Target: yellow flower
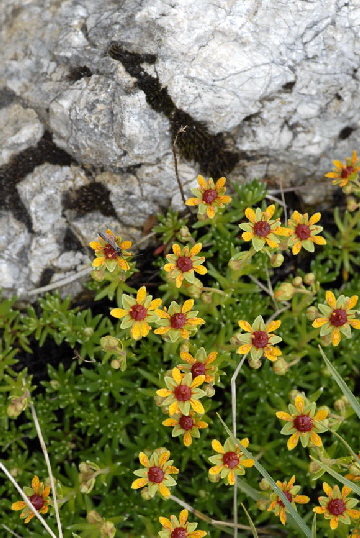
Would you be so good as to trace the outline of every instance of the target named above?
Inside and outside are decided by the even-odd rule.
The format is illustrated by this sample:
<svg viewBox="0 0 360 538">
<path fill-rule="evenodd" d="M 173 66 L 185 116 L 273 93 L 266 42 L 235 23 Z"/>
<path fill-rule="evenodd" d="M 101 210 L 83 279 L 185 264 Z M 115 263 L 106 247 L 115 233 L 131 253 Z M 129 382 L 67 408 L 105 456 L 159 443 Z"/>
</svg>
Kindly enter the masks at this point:
<svg viewBox="0 0 360 538">
<path fill-rule="evenodd" d="M 169 460 L 170 456 L 170 451 L 162 447 L 155 450 L 148 459 L 144 452 L 140 452 L 139 457 L 140 463 L 146 468 L 134 471 L 135 475 L 140 477 L 133 482 L 131 486 L 132 489 L 138 489 L 147 486 L 149 497 L 153 497 L 158 491 L 163 497 L 167 498 L 171 495 L 169 487 L 176 485 L 176 482 L 174 478 L 169 475 L 176 474 L 180 471 L 176 467 L 172 466 L 173 460 Z"/>
<path fill-rule="evenodd" d="M 288 228 L 283 229 L 288 229 L 287 237 L 289 235 L 289 247 L 292 247 L 292 252 L 295 256 L 299 253 L 302 247 L 309 252 L 314 252 L 315 249 L 314 244 L 322 245 L 326 244 L 326 240 L 322 237 L 316 235 L 321 232 L 323 227 L 314 225 L 321 219 L 321 213 L 316 213 L 309 219 L 307 214 L 301 215 L 298 211 L 294 211 L 288 222 Z"/>
<path fill-rule="evenodd" d="M 172 373 L 172 377 L 165 376 L 164 378 L 167 389 L 163 388 L 156 391 L 157 395 L 166 399 L 162 403 L 163 406 L 169 406 L 169 415 L 181 414 L 188 415 L 191 408 L 196 412 L 203 415 L 205 411 L 202 404 L 198 400 L 204 396 L 206 392 L 196 387 L 198 387 L 204 382 L 205 376 L 200 375 L 193 379 L 191 373 L 186 374 L 182 374 L 178 368 L 173 368 Z"/>
<path fill-rule="evenodd" d="M 332 489 L 327 483 L 323 483 L 323 489 L 327 496 L 323 496 L 319 497 L 320 506 L 313 509 L 314 512 L 324 515 L 325 519 L 330 519 L 330 528 L 333 530 L 338 527 L 339 522 L 346 524 L 351 524 L 351 519 L 358 519 L 360 516 L 360 511 L 353 509 L 358 501 L 353 498 L 347 498 L 348 495 L 352 490 L 348 487 L 344 485 L 341 491 L 336 484 Z"/>
<path fill-rule="evenodd" d="M 245 232 L 241 235 L 244 241 L 252 241 L 253 248 L 257 251 L 259 251 L 266 245 L 272 248 L 276 248 L 279 246 L 280 240 L 276 235 L 287 235 L 286 228 L 280 228 L 280 219 L 272 220 L 271 219 L 275 211 L 275 205 L 270 205 L 263 213 L 259 207 L 255 211 L 249 207 L 245 211 L 245 215 L 250 222 L 248 223 L 242 223 L 238 225 Z"/>
<path fill-rule="evenodd" d="M 201 265 L 205 261 L 205 257 L 201 256 L 197 256 L 201 250 L 202 244 L 198 243 L 189 250 L 189 246 L 186 246 L 182 249 L 177 243 L 172 245 L 173 254 L 166 255 L 167 260 L 171 263 L 164 264 L 164 270 L 170 273 L 171 278 L 175 279 L 176 287 L 180 288 L 184 279 L 192 285 L 195 281 L 195 272 L 203 275 L 207 273 L 207 269 Z"/>
<path fill-rule="evenodd" d="M 189 415 L 180 414 L 176 414 L 161 423 L 165 426 L 169 426 L 173 427 L 172 437 L 183 435 L 183 441 L 186 448 L 192 444 L 192 437 L 200 437 L 199 429 L 207 428 L 208 424 L 203 421 L 195 419 L 195 415 L 194 411 L 190 410 Z"/>
<path fill-rule="evenodd" d="M 300 490 L 300 486 L 294 486 L 295 479 L 295 475 L 293 475 L 289 482 L 284 482 L 276 481 L 276 484 L 294 508 L 296 508 L 295 503 L 304 504 L 310 501 L 309 497 L 302 495 L 297 495 L 298 491 Z M 286 510 L 285 506 L 283 502 L 275 492 L 270 495 L 271 502 L 268 511 L 274 510 L 275 515 L 279 516 L 281 523 L 285 526 L 286 520 Z"/>
<path fill-rule="evenodd" d="M 358 296 L 355 295 L 350 298 L 343 295 L 336 299 L 332 291 L 326 291 L 326 301 L 328 305 L 322 304 L 318 304 L 319 311 L 325 316 L 322 318 L 316 318 L 312 324 L 313 327 L 317 328 L 321 327 L 320 336 L 324 336 L 331 333 L 332 345 L 337 346 L 341 340 L 341 333 L 347 338 L 351 338 L 351 328 L 360 329 L 360 320 L 354 318 L 359 311 L 355 310 L 352 310 L 358 300 Z"/>
<path fill-rule="evenodd" d="M 217 367 L 213 366 L 211 363 L 216 359 L 218 352 L 212 352 L 207 355 L 205 349 L 201 347 L 196 353 L 194 358 L 189 352 L 180 352 L 180 358 L 185 361 L 189 364 L 181 364 L 177 366 L 181 371 L 187 372 L 191 372 L 193 378 L 199 375 L 205 375 L 205 383 L 210 383 L 214 382 L 214 374 L 216 373 Z"/>
<path fill-rule="evenodd" d="M 148 324 L 158 320 L 158 307 L 163 303 L 161 299 L 152 300 L 152 296 L 146 294 L 146 287 L 142 286 L 137 292 L 136 299 L 126 294 L 122 294 L 122 304 L 123 308 L 115 308 L 110 311 L 110 315 L 122 319 L 121 328 L 123 329 L 127 329 L 131 327 L 130 332 L 132 337 L 136 340 L 141 338 L 147 336 L 152 327 Z"/>
<path fill-rule="evenodd" d="M 211 177 L 207 182 L 200 174 L 197 179 L 199 187 L 190 189 L 192 193 L 196 195 L 196 198 L 190 198 L 184 203 L 189 206 L 198 206 L 198 213 L 201 215 L 207 213 L 208 218 L 213 219 L 218 209 L 224 207 L 224 204 L 231 202 L 231 197 L 224 195 L 226 188 L 225 189 L 226 178 L 222 177 L 214 183 L 213 179 Z"/>
<path fill-rule="evenodd" d="M 209 469 L 209 475 L 220 475 L 228 485 L 235 485 L 235 475 L 245 475 L 245 468 L 251 468 L 255 463 L 253 459 L 246 459 L 246 458 L 241 450 L 241 447 L 247 448 L 249 444 L 249 440 L 245 438 L 240 441 L 236 445 L 231 438 L 227 438 L 223 447 L 220 442 L 214 439 L 212 442 L 212 447 L 217 454 L 208 458 L 211 463 L 215 464 L 215 466 Z"/>
<path fill-rule="evenodd" d="M 262 317 L 263 316 L 258 316 L 252 325 L 246 321 L 242 320 L 238 322 L 239 326 L 248 334 L 236 334 L 237 340 L 245 344 L 236 349 L 238 354 L 245 354 L 250 352 L 252 361 L 256 361 L 260 359 L 264 356 L 271 361 L 277 360 L 277 357 L 281 355 L 281 351 L 273 345 L 283 340 L 282 338 L 271 333 L 280 327 L 281 321 L 279 320 L 270 322 L 266 326 Z"/>
<path fill-rule="evenodd" d="M 276 412 L 276 416 L 280 419 L 288 422 L 282 429 L 280 433 L 286 435 L 291 435 L 287 443 L 288 450 L 291 450 L 297 446 L 299 438 L 303 447 L 307 447 L 310 441 L 317 447 L 322 447 L 322 442 L 317 432 L 321 433 L 327 430 L 326 426 L 321 425 L 319 421 L 323 421 L 328 415 L 328 409 L 321 409 L 316 412 L 316 406 L 315 402 L 311 403 L 303 396 L 298 394 L 295 399 L 295 405 L 291 404 L 288 407 L 290 414 L 282 411 Z"/>
<path fill-rule="evenodd" d="M 335 160 L 333 162 L 334 168 L 332 172 L 325 174 L 325 177 L 334 178 L 332 182 L 335 186 L 336 184 L 340 187 L 346 186 L 349 181 L 356 181 L 358 178 L 358 173 L 360 170 L 360 161 L 358 160 L 356 151 L 353 151 L 351 158 L 346 158 L 345 165 L 341 161 Z"/>
<path fill-rule="evenodd" d="M 196 317 L 198 311 L 190 311 L 194 304 L 193 298 L 185 301 L 182 306 L 179 305 L 173 300 L 168 310 L 165 306 L 163 310 L 157 310 L 157 314 L 161 319 L 156 323 L 161 326 L 155 330 L 154 333 L 163 335 L 166 334 L 173 343 L 181 337 L 185 339 L 189 339 L 190 335 L 194 334 L 197 330 L 197 326 L 206 322 L 201 318 Z"/>
<path fill-rule="evenodd" d="M 125 251 L 132 247 L 132 241 L 121 241 L 120 237 L 114 235 L 111 230 L 107 229 L 105 234 L 108 236 L 109 242 L 105 241 L 102 237 L 98 237 L 98 241 L 89 242 L 89 246 L 96 251 L 95 252 L 96 257 L 92 264 L 96 269 L 104 265 L 111 273 L 117 267 L 125 271 L 131 269 L 128 263 L 125 259 L 125 257 L 131 256 L 131 253 Z"/>
<path fill-rule="evenodd" d="M 30 502 L 34 507 L 40 514 L 44 514 L 48 512 L 50 488 L 39 481 L 39 478 L 35 475 L 32 480 L 32 488 L 24 487 L 24 492 L 28 497 Z M 28 506 L 24 501 L 17 501 L 11 505 L 11 510 L 22 510 L 19 518 L 26 518 L 24 523 L 27 523 L 34 517 L 34 513 Z"/>
<path fill-rule="evenodd" d="M 348 538 L 360 538 L 360 528 L 355 528 L 351 531 L 353 532 L 349 535 L 348 534 Z"/>
<path fill-rule="evenodd" d="M 188 511 L 183 509 L 180 513 L 178 518 L 173 515 L 170 516 L 170 520 L 163 517 L 159 517 L 159 521 L 162 526 L 165 530 L 159 531 L 158 536 L 161 538 L 202 538 L 207 535 L 207 532 L 199 530 L 195 531 L 198 523 L 191 523 L 187 522 L 188 516 Z"/>
</svg>

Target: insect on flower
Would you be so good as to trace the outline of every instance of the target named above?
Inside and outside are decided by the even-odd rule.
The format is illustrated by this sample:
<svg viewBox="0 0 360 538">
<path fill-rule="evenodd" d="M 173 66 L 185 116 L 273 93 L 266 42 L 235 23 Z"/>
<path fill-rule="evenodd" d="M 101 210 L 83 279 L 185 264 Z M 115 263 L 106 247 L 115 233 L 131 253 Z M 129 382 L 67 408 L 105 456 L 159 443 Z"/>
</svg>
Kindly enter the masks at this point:
<svg viewBox="0 0 360 538">
<path fill-rule="evenodd" d="M 122 256 L 123 252 L 121 248 L 119 246 L 115 241 L 114 237 L 107 233 L 104 233 L 98 232 L 98 235 L 106 242 L 121 256 Z"/>
</svg>

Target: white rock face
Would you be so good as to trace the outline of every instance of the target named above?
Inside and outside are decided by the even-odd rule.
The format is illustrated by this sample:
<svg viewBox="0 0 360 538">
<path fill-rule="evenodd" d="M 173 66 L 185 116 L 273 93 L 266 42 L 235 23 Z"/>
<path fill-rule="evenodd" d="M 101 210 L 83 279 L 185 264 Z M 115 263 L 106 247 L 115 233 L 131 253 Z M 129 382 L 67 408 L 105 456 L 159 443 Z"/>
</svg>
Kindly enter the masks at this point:
<svg viewBox="0 0 360 538">
<path fill-rule="evenodd" d="M 174 173 L 171 148 L 174 111 L 162 110 L 155 87 L 164 88 L 177 109 L 204 123 L 211 134 L 224 133 L 232 151 L 241 152 L 239 163 L 227 176 L 234 182 L 259 177 L 281 182 L 283 186 L 308 184 L 303 195 L 307 203 L 320 204 L 332 188 L 329 181 L 321 176 L 331 168 L 332 159 L 343 159 L 360 146 L 360 96 L 359 88 L 360 22 L 360 3 L 346 0 L 147 0 L 100 1 L 94 0 L 35 0 L 29 1 L 5 0 L 0 13 L 3 41 L 0 66 L 0 108 L 2 87 L 14 96 L 12 103 L 0 110 L 0 120 L 3 124 L 0 154 L 0 182 L 7 176 L 6 167 L 9 159 L 28 147 L 36 145 L 45 129 L 51 132 L 55 143 L 69 153 L 88 174 L 78 181 L 67 171 L 46 166 L 24 178 L 14 178 L 20 198 L 25 205 L 33 224 L 27 257 L 32 260 L 28 268 L 4 269 L 5 283 L 18 282 L 25 288 L 35 285 L 43 269 L 49 266 L 69 271 L 59 237 L 68 226 L 75 235 L 88 239 L 88 230 L 106 224 L 101 213 L 78 214 L 64 211 L 61 198 L 76 184 L 89 184 L 89 166 L 93 180 L 107 188 L 114 210 L 109 219 L 120 235 L 137 237 L 148 215 L 170 205 L 181 206 Z M 179 170 L 185 189 L 201 170 L 198 163 L 179 158 Z M 114 40 L 127 54 L 126 60 L 117 61 L 108 55 L 108 46 Z M 5 219 L 11 219 L 12 206 L 8 195 L 3 204 Z M 153 76 L 154 88 L 146 84 L 146 74 Z M 73 70 L 84 66 L 88 71 L 79 75 Z M 143 54 L 141 59 L 128 53 Z"/>
</svg>

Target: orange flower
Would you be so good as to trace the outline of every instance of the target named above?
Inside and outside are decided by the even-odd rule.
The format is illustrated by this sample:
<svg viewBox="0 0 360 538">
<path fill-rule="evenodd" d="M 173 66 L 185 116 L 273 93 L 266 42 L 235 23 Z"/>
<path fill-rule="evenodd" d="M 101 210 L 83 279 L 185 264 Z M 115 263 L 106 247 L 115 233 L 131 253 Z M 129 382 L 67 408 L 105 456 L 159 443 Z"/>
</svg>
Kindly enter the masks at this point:
<svg viewBox="0 0 360 538">
<path fill-rule="evenodd" d="M 163 497 L 167 498 L 171 495 L 169 487 L 176 485 L 176 481 L 169 475 L 176 474 L 180 471 L 176 467 L 172 466 L 173 460 L 169 460 L 170 456 L 170 451 L 162 447 L 154 451 L 149 458 L 142 452 L 140 452 L 139 457 L 140 463 L 146 468 L 134 471 L 134 474 L 140 477 L 133 482 L 131 486 L 132 489 L 138 489 L 147 486 L 149 496 L 153 497 L 158 491 Z"/>
<path fill-rule="evenodd" d="M 125 271 L 131 269 L 128 263 L 125 259 L 125 257 L 131 256 L 131 253 L 124 251 L 132 247 L 132 241 L 121 241 L 120 237 L 114 235 L 111 230 L 107 229 L 104 237 L 108 236 L 108 242 L 100 236 L 97 241 L 90 242 L 89 245 L 95 252 L 96 257 L 92 264 L 96 269 L 104 265 L 111 273 L 117 267 Z"/>
<path fill-rule="evenodd" d="M 189 352 L 180 352 L 180 358 L 185 361 L 189 364 L 181 364 L 177 366 L 181 371 L 187 372 L 191 372 L 194 379 L 199 375 L 205 375 L 205 383 L 210 383 L 214 382 L 214 376 L 217 370 L 217 367 L 211 364 L 216 359 L 218 352 L 212 352 L 207 355 L 205 349 L 201 347 L 196 353 L 194 358 Z"/>
<path fill-rule="evenodd" d="M 197 179 L 199 187 L 190 189 L 192 193 L 196 195 L 196 198 L 190 198 L 184 203 L 189 206 L 198 206 L 198 211 L 199 215 L 207 213 L 208 218 L 213 219 L 218 209 L 224 207 L 224 204 L 231 202 L 231 197 L 224 195 L 226 188 L 225 189 L 226 178 L 222 177 L 217 180 L 215 184 L 211 177 L 207 182 L 200 174 Z"/>
<path fill-rule="evenodd" d="M 201 265 L 205 261 L 205 257 L 201 256 L 197 256 L 202 248 L 202 244 L 198 243 L 189 250 L 189 246 L 185 246 L 182 250 L 178 244 L 172 244 L 173 254 L 166 255 L 167 260 L 171 263 L 164 264 L 164 270 L 170 273 L 171 278 L 175 278 L 176 288 L 180 288 L 184 279 L 192 285 L 196 279 L 194 272 L 196 272 L 202 275 L 207 274 L 207 269 Z"/>
<path fill-rule="evenodd" d="M 189 339 L 190 335 L 194 334 L 197 330 L 197 326 L 206 322 L 201 318 L 196 317 L 198 311 L 190 311 L 194 304 L 193 298 L 185 301 L 182 306 L 179 305 L 173 300 L 168 310 L 165 306 L 163 310 L 157 310 L 157 314 L 161 319 L 156 323 L 161 326 L 154 331 L 154 333 L 163 335 L 167 334 L 171 342 L 175 342 L 181 337 L 185 339 Z"/>
<path fill-rule="evenodd" d="M 253 459 L 247 459 L 241 449 L 242 447 L 247 448 L 249 444 L 248 438 L 245 438 L 235 444 L 231 438 L 227 438 L 223 446 L 215 438 L 212 442 L 212 447 L 217 454 L 208 458 L 211 463 L 215 464 L 215 466 L 210 468 L 208 472 L 211 475 L 220 475 L 228 485 L 235 485 L 235 475 L 245 475 L 245 468 L 251 468 L 255 463 Z"/>
<path fill-rule="evenodd" d="M 323 227 L 314 225 L 321 219 L 321 213 L 316 213 L 309 219 L 307 213 L 302 215 L 297 211 L 294 211 L 288 222 L 288 228 L 284 228 L 288 230 L 289 242 L 289 247 L 292 247 L 292 254 L 297 255 L 302 248 L 310 252 L 314 252 L 315 249 L 314 244 L 322 245 L 326 244 L 326 240 L 323 237 L 316 235 L 321 232 Z"/>
<path fill-rule="evenodd" d="M 271 361 L 276 361 L 281 352 L 274 344 L 279 343 L 282 339 L 282 338 L 271 333 L 280 327 L 281 322 L 280 320 L 272 321 L 266 325 L 265 324 L 262 316 L 258 316 L 255 320 L 252 326 L 247 321 L 241 320 L 238 323 L 241 328 L 247 333 L 245 334 L 237 334 L 235 338 L 244 344 L 237 349 L 237 354 L 245 354 L 250 352 L 252 361 L 256 361 L 260 359 L 264 356 Z"/>
<path fill-rule="evenodd" d="M 287 235 L 288 233 L 286 228 L 280 228 L 280 219 L 278 218 L 274 220 L 271 219 L 275 211 L 275 205 L 271 205 L 264 211 L 257 207 L 255 211 L 251 208 L 247 208 L 245 211 L 245 216 L 251 222 L 238 224 L 243 231 L 242 236 L 243 241 L 252 241 L 253 248 L 257 251 L 262 250 L 266 245 L 272 248 L 276 248 L 279 247 L 280 240 L 276 235 Z"/>
<path fill-rule="evenodd" d="M 356 181 L 358 178 L 358 174 L 360 170 L 360 161 L 358 160 L 356 151 L 353 151 L 351 158 L 346 158 L 345 165 L 341 161 L 335 160 L 333 162 L 334 168 L 332 172 L 325 174 L 325 177 L 333 178 L 335 179 L 331 182 L 335 185 L 339 185 L 340 188 L 347 185 L 349 181 Z"/>
<path fill-rule="evenodd" d="M 38 477 L 35 475 L 32 480 L 32 488 L 24 487 L 24 492 L 28 497 L 30 502 L 34 507 L 40 514 L 44 514 L 48 512 L 48 507 L 50 503 L 49 497 L 50 491 L 50 487 L 46 486 L 40 482 Z M 17 501 L 11 505 L 11 510 L 22 510 L 19 518 L 26 518 L 24 523 L 28 523 L 34 516 L 34 513 L 28 506 L 25 501 Z"/>
<path fill-rule="evenodd" d="M 326 426 L 321 425 L 319 421 L 323 421 L 328 415 L 328 409 L 321 409 L 316 412 L 316 406 L 315 402 L 311 403 L 303 396 L 298 394 L 295 399 L 295 405 L 291 404 L 288 407 L 290 414 L 282 411 L 276 412 L 276 416 L 280 419 L 288 422 L 282 429 L 280 433 L 286 435 L 291 435 L 287 443 L 288 450 L 291 450 L 297 446 L 299 438 L 303 447 L 307 447 L 311 441 L 317 447 L 322 447 L 322 440 L 316 432 L 322 433 L 327 430 Z"/>
<path fill-rule="evenodd" d="M 198 438 L 200 435 L 199 429 L 207 428 L 208 424 L 203 421 L 195 419 L 195 415 L 194 411 L 190 410 L 189 415 L 180 414 L 176 414 L 161 423 L 165 426 L 169 426 L 173 427 L 172 437 L 183 435 L 183 441 L 186 448 L 192 444 L 192 437 Z"/>
<path fill-rule="evenodd" d="M 289 482 L 284 482 L 276 481 L 276 484 L 294 508 L 296 508 L 295 503 L 304 504 L 310 501 L 309 497 L 302 495 L 297 495 L 298 491 L 300 490 L 300 486 L 294 486 L 295 479 L 295 475 L 293 475 Z M 275 492 L 270 495 L 271 502 L 268 511 L 274 510 L 275 515 L 279 516 L 281 523 L 285 526 L 286 520 L 286 510 L 285 506 L 283 502 Z"/>
<path fill-rule="evenodd" d="M 332 291 L 326 291 L 326 301 L 328 305 L 322 304 L 318 304 L 319 311 L 326 317 L 320 318 L 316 318 L 311 325 L 316 328 L 321 327 L 320 336 L 324 336 L 331 333 L 332 343 L 336 347 L 341 340 L 341 333 L 347 338 L 351 338 L 351 328 L 360 329 L 360 320 L 354 318 L 359 311 L 352 309 L 357 303 L 359 296 L 355 295 L 350 298 L 343 295 L 336 299 Z"/>
<path fill-rule="evenodd" d="M 162 403 L 163 406 L 169 406 L 169 414 L 170 416 L 181 413 L 188 416 L 191 408 L 196 412 L 203 415 L 205 412 L 202 403 L 197 401 L 205 395 L 204 391 L 198 388 L 204 381 L 204 376 L 200 375 L 193 379 L 191 373 L 186 374 L 182 374 L 178 368 L 172 368 L 172 377 L 165 376 L 164 378 L 167 388 L 160 389 L 156 391 L 157 395 L 165 399 Z"/>
<path fill-rule="evenodd" d="M 323 489 L 327 496 L 323 496 L 319 497 L 320 506 L 313 509 L 314 512 L 324 515 L 325 519 L 330 519 L 330 528 L 333 530 L 338 527 L 339 522 L 346 524 L 351 524 L 351 519 L 358 519 L 360 516 L 360 511 L 352 509 L 355 507 L 358 501 L 353 498 L 346 498 L 352 490 L 348 486 L 343 486 L 341 493 L 338 486 L 336 484 L 332 489 L 327 483 L 323 483 Z"/>
<path fill-rule="evenodd" d="M 157 535 L 161 538 L 202 538 L 207 535 L 207 532 L 199 530 L 196 531 L 197 523 L 191 523 L 187 522 L 188 516 L 188 510 L 182 510 L 179 515 L 179 519 L 173 515 L 170 516 L 170 520 L 163 517 L 159 517 L 159 521 L 165 530 L 160 531 Z"/>
</svg>

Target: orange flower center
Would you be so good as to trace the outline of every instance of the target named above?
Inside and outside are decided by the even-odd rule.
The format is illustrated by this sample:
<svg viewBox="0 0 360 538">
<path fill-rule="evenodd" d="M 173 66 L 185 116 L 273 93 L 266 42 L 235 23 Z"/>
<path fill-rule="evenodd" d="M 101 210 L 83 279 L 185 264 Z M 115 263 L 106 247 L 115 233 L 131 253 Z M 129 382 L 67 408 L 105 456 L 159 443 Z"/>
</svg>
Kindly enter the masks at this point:
<svg viewBox="0 0 360 538">
<path fill-rule="evenodd" d="M 285 496 L 289 501 L 290 502 L 292 502 L 292 496 L 290 492 L 284 491 L 283 492 L 283 493 Z M 279 500 L 277 501 L 279 505 L 283 507 L 285 506 L 282 500 L 281 499 L 277 499 Z"/>
<path fill-rule="evenodd" d="M 329 511 L 332 515 L 337 516 L 342 515 L 346 510 L 346 506 L 342 499 L 333 499 L 328 503 L 327 507 Z"/>
<path fill-rule="evenodd" d="M 171 538 L 186 538 L 188 535 L 187 531 L 183 528 L 182 527 L 178 527 L 171 532 Z"/>
<path fill-rule="evenodd" d="M 345 310 L 343 309 L 334 309 L 330 317 L 330 323 L 336 327 L 342 326 L 343 325 L 347 323 L 347 314 Z"/>
<path fill-rule="evenodd" d="M 131 318 L 135 320 L 136 321 L 141 321 L 145 319 L 147 315 L 147 310 L 144 306 L 137 304 L 132 306 L 129 312 Z"/>
<path fill-rule="evenodd" d="M 163 470 L 159 467 L 153 466 L 155 467 L 150 467 L 148 471 L 148 478 L 150 482 L 155 483 L 160 483 L 162 482 L 164 478 L 164 474 Z"/>
<path fill-rule="evenodd" d="M 192 417 L 184 415 L 183 414 L 179 420 L 179 423 L 180 427 L 186 431 L 187 431 L 191 430 L 194 424 Z"/>
<path fill-rule="evenodd" d="M 313 422 L 311 418 L 307 415 L 298 415 L 293 421 L 293 426 L 300 432 L 307 432 L 312 430 L 313 426 Z"/>
<path fill-rule="evenodd" d="M 170 321 L 171 328 L 176 329 L 182 329 L 186 323 L 187 319 L 186 320 L 186 315 L 183 313 L 177 313 L 173 315 L 172 314 Z"/>
<path fill-rule="evenodd" d="M 200 375 L 205 375 L 205 366 L 204 364 L 200 362 L 196 362 L 196 363 L 192 365 L 191 371 L 193 378 L 194 378 Z"/>
<path fill-rule="evenodd" d="M 264 221 L 259 221 L 254 224 L 254 232 L 257 236 L 261 237 L 265 237 L 270 233 L 271 229 L 271 228 L 268 222 Z"/>
<path fill-rule="evenodd" d="M 116 259 L 119 255 L 111 245 L 107 244 L 104 248 L 103 251 L 106 259 Z"/>
<path fill-rule="evenodd" d="M 44 505 L 44 501 L 43 497 L 37 494 L 33 494 L 33 495 L 29 497 L 29 499 L 31 503 L 35 508 L 35 509 L 39 511 Z"/>
<path fill-rule="evenodd" d="M 184 256 L 182 256 L 178 258 L 176 262 L 176 265 L 181 272 L 185 272 L 189 271 L 193 268 L 193 264 L 192 260 L 188 257 Z"/>
<path fill-rule="evenodd" d="M 217 191 L 213 189 L 207 189 L 209 190 L 205 190 L 202 197 L 203 201 L 207 204 L 212 204 L 210 203 L 214 202 L 217 197 Z"/>
<path fill-rule="evenodd" d="M 296 234 L 301 241 L 303 241 L 309 238 L 311 234 L 309 226 L 308 226 L 304 224 L 300 224 L 296 226 L 295 232 Z"/>
<path fill-rule="evenodd" d="M 191 396 L 191 389 L 189 386 L 185 385 L 178 385 L 174 390 L 174 394 L 177 400 L 180 401 L 186 401 L 190 400 Z"/>
<path fill-rule="evenodd" d="M 345 179 L 346 178 L 354 172 L 354 168 L 351 166 L 346 166 L 346 167 L 342 169 L 341 174 L 341 178 Z"/>
<path fill-rule="evenodd" d="M 238 465 L 240 460 L 239 459 L 239 455 L 234 452 L 226 452 L 223 456 L 223 462 L 228 468 L 232 469 Z"/>
<path fill-rule="evenodd" d="M 269 341 L 269 337 L 267 333 L 264 331 L 254 331 L 253 335 L 252 336 L 252 345 L 256 347 L 257 348 L 262 348 L 266 347 Z"/>
</svg>

